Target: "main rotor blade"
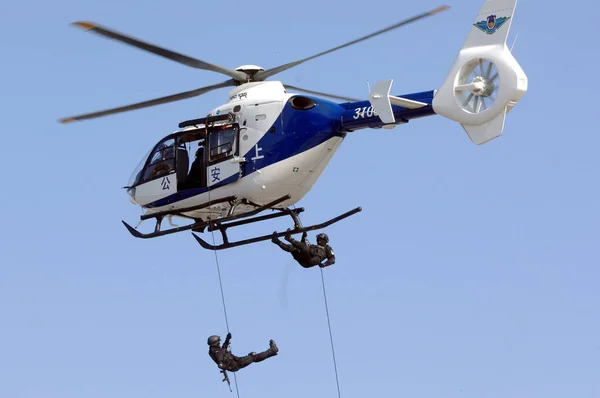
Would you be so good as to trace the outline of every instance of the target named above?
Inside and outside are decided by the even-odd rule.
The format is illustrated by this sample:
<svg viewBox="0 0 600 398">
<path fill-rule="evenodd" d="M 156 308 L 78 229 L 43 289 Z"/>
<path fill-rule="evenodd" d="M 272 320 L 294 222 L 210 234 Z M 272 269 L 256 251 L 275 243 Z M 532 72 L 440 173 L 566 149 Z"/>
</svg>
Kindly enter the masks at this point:
<svg viewBox="0 0 600 398">
<path fill-rule="evenodd" d="M 236 81 L 230 78 L 229 80 L 213 85 L 189 91 L 163 97 L 130 105 L 120 107 L 93 113 L 69 117 L 57 120 L 64 124 L 72 122 L 95 118 L 108 115 L 144 108 L 194 97 L 219 88 L 236 85 Z"/>
<path fill-rule="evenodd" d="M 450 8 L 449 6 L 445 5 L 420 14 L 373 33 L 354 40 L 317 54 L 298 61 L 292 62 L 267 70 L 257 72 L 253 80 L 259 81 L 264 80 L 269 77 L 305 62 L 327 54 L 357 43 L 368 39 L 416 21 L 443 11 Z"/>
<path fill-rule="evenodd" d="M 245 82 L 247 78 L 246 74 L 242 72 L 233 70 L 209 63 L 159 47 L 155 45 L 145 42 L 139 40 L 90 22 L 75 22 L 71 24 L 77 26 L 83 29 L 91 31 L 98 34 L 130 45 L 138 48 L 194 68 L 212 71 L 227 75 L 239 81 Z"/>
<path fill-rule="evenodd" d="M 298 87 L 286 84 L 283 84 L 285 88 L 296 90 L 308 93 L 332 98 L 339 99 L 346 101 L 357 102 L 361 100 L 359 99 L 349 97 L 339 96 L 338 95 L 325 93 L 312 90 L 305 89 Z"/>
</svg>

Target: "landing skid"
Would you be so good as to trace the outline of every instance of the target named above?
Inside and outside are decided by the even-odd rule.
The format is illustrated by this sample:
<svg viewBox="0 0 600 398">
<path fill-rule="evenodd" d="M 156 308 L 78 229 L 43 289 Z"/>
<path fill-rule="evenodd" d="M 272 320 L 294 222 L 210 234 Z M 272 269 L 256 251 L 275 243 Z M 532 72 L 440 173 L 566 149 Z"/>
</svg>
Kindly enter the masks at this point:
<svg viewBox="0 0 600 398">
<path fill-rule="evenodd" d="M 211 245 L 193 233 L 192 234 L 197 241 L 203 248 L 211 250 L 220 250 L 254 243 L 271 239 L 276 235 L 278 237 L 321 229 L 361 211 L 361 207 L 358 207 L 339 216 L 322 223 L 306 227 L 302 227 L 301 223 L 296 214 L 304 210 L 303 208 L 291 210 L 287 209 L 282 210 L 282 213 L 269 216 L 256 217 L 251 219 L 223 224 L 224 220 L 220 220 L 212 222 L 208 229 L 209 233 L 217 229 L 221 232 L 223 240 L 223 244 L 217 245 Z M 294 228 L 283 232 L 278 232 L 235 242 L 229 242 L 226 232 L 227 228 L 234 227 L 239 225 L 262 221 L 267 217 L 271 218 L 284 215 L 289 214 L 294 221 Z"/>
<path fill-rule="evenodd" d="M 305 210 L 303 208 L 291 209 L 287 208 L 277 209 L 272 207 L 291 198 L 289 194 L 264 205 L 259 205 L 246 200 L 238 202 L 235 196 L 227 197 L 197 206 L 171 211 L 166 211 L 140 216 L 140 222 L 150 218 L 156 218 L 155 232 L 144 234 L 124 221 L 122 222 L 130 233 L 137 238 L 148 239 L 184 231 L 189 230 L 199 232 L 220 230 L 223 238 L 223 245 L 211 245 L 193 234 L 200 245 L 205 248 L 213 250 L 219 250 L 271 239 L 273 234 L 258 237 L 230 243 L 225 229 L 237 226 L 263 221 L 288 215 L 294 220 L 294 229 L 284 232 L 278 232 L 277 236 L 307 232 L 312 230 L 321 229 L 361 211 L 359 207 L 323 223 L 303 228 L 297 215 Z M 216 220 L 200 220 L 188 225 L 164 230 L 160 229 L 163 218 L 175 216 L 188 217 L 182 214 L 228 201 L 231 207 L 228 215 Z M 256 207 L 253 210 L 233 215 L 237 203 Z M 255 215 L 266 210 L 278 211 L 276 213 L 259 216 Z"/>
</svg>

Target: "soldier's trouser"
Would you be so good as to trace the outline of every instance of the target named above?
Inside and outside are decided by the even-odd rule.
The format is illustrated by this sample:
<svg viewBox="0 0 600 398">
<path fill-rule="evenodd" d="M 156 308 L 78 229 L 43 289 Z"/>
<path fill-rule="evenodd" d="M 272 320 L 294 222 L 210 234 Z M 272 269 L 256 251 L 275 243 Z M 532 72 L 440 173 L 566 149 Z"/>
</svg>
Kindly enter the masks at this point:
<svg viewBox="0 0 600 398">
<path fill-rule="evenodd" d="M 270 349 L 266 350 L 253 356 L 252 355 L 248 355 L 241 357 L 236 357 L 235 363 L 229 370 L 233 372 L 246 367 L 254 362 L 260 362 L 277 354 Z"/>
<path fill-rule="evenodd" d="M 293 257 L 302 267 L 306 268 L 310 268 L 320 263 L 321 261 L 319 258 L 315 257 L 311 257 L 309 252 L 308 254 L 302 251 L 298 250 L 292 252 Z"/>
<path fill-rule="evenodd" d="M 279 241 L 275 243 L 282 249 L 287 252 L 290 252 L 295 260 L 304 268 L 309 268 L 321 263 L 322 259 L 312 256 L 309 247 L 306 245 L 301 243 L 297 245 L 289 245 Z"/>
<path fill-rule="evenodd" d="M 262 352 L 255 355 L 254 358 L 254 362 L 260 362 L 266 359 L 276 355 L 277 354 L 270 349 L 267 350 Z"/>
</svg>

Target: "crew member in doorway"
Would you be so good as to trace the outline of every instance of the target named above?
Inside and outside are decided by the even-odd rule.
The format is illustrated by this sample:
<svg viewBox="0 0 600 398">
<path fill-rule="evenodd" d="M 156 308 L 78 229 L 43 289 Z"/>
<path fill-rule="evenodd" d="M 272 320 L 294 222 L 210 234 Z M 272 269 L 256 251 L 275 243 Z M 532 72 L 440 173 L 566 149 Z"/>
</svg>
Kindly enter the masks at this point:
<svg viewBox="0 0 600 398">
<path fill-rule="evenodd" d="M 293 258 L 304 268 L 310 268 L 317 265 L 322 268 L 335 264 L 335 256 L 332 248 L 328 245 L 329 239 L 325 233 L 321 233 L 316 236 L 317 243 L 316 245 L 312 244 L 307 241 L 307 232 L 303 233 L 301 241 L 297 241 L 290 235 L 286 235 L 285 238 L 291 244 L 285 244 L 278 239 L 276 231 L 273 234 L 272 242 L 278 245 L 283 250 L 291 253 Z"/>
<path fill-rule="evenodd" d="M 204 146 L 199 145 L 195 155 L 195 159 L 192 164 L 189 171 L 188 180 L 188 188 L 199 188 L 205 186 L 205 180 L 204 157 Z"/>
</svg>

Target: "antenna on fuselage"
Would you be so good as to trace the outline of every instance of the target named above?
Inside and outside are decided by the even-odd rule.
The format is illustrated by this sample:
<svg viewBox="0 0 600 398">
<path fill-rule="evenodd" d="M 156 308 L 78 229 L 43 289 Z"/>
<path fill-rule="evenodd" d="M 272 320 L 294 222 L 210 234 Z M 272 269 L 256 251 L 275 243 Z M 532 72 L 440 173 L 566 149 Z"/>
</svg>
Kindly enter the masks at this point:
<svg viewBox="0 0 600 398">
<path fill-rule="evenodd" d="M 510 50 L 511 54 L 518 38 L 518 34 L 519 36 L 518 31 L 516 35 L 516 36 L 511 46 Z"/>
</svg>

